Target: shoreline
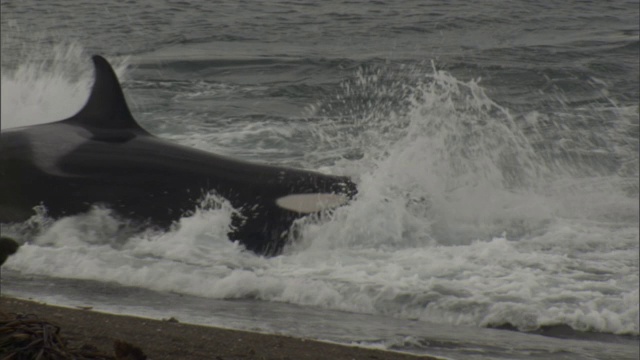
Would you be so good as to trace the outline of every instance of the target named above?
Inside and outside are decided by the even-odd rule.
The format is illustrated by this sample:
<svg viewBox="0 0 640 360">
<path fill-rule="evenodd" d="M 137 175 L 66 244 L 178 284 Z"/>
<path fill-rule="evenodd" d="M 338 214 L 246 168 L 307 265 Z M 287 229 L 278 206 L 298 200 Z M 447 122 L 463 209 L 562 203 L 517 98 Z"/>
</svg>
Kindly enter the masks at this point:
<svg viewBox="0 0 640 360">
<path fill-rule="evenodd" d="M 335 359 L 340 360 L 366 359 L 411 360 L 415 359 L 438 360 L 434 357 L 410 354 L 286 336 L 179 323 L 174 320 L 158 320 L 127 315 L 121 315 L 98 312 L 90 309 L 77 309 L 51 305 L 29 300 L 0 296 L 0 311 L 4 315 L 25 314 L 34 314 L 40 320 L 49 322 L 60 327 L 60 335 L 73 347 L 91 346 L 106 354 L 113 354 L 114 341 L 124 341 L 140 348 L 151 360 L 178 359 L 190 360 L 203 359 L 230 360 L 238 359 L 251 360 Z"/>
</svg>

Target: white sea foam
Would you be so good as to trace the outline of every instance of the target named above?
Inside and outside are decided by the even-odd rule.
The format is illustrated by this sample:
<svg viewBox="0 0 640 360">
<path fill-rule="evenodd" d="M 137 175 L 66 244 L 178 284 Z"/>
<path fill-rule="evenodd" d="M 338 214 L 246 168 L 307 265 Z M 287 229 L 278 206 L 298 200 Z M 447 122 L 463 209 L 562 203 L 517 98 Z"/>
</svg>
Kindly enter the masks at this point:
<svg viewBox="0 0 640 360">
<path fill-rule="evenodd" d="M 270 259 L 257 257 L 221 237 L 217 226 L 212 226 L 212 219 L 228 220 L 228 212 L 206 212 L 184 219 L 175 230 L 165 233 L 146 233 L 132 237 L 122 246 L 107 243 L 117 235 L 106 230 L 100 234 L 94 229 L 115 220 L 105 213 L 92 214 L 97 221 L 88 223 L 86 218 L 68 218 L 57 222 L 31 244 L 25 244 L 17 255 L 9 260 L 7 267 L 24 273 L 70 278 L 96 280 L 221 299 L 251 298 L 317 306 L 335 309 L 462 325 L 486 326 L 510 323 L 524 330 L 531 330 L 543 325 L 567 324 L 577 329 L 619 333 L 638 334 L 637 255 L 631 254 L 637 234 L 631 231 L 621 232 L 614 243 L 602 240 L 602 234 L 593 235 L 599 228 L 577 229 L 566 225 L 552 229 L 543 236 L 515 242 L 502 238 L 456 246 L 434 245 L 391 250 L 367 249 L 361 246 L 326 249 L 311 248 Z M 577 250 L 570 244 L 583 237 L 590 245 L 580 242 Z"/>
<path fill-rule="evenodd" d="M 79 111 L 88 98 L 89 90 L 93 83 L 93 67 L 89 57 L 81 46 L 75 43 L 51 45 L 37 41 L 33 43 L 26 43 L 22 45 L 22 63 L 15 69 L 3 68 L 1 79 L 3 90 L 1 96 L 2 105 L 1 109 L 2 129 L 46 123 L 67 118 Z M 126 59 L 109 59 L 114 61 L 114 68 L 118 76 L 122 79 L 126 66 Z"/>
</svg>

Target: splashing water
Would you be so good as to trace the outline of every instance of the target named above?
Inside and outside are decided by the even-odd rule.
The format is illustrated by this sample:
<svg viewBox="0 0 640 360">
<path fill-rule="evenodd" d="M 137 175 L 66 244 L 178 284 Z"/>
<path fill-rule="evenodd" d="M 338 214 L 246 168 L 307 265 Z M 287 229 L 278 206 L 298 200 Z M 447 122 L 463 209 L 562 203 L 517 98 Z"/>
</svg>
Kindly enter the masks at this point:
<svg viewBox="0 0 640 360">
<path fill-rule="evenodd" d="M 93 69 L 88 56 L 84 51 L 83 47 L 76 43 L 68 43 L 49 45 L 37 42 L 23 44 L 21 52 L 23 59 L 17 67 L 13 68 L 3 62 L 1 79 L 3 88 L 0 101 L 6 105 L 1 107 L 1 125 L 2 129 L 46 123 L 67 118 L 76 113 L 86 101 L 89 94 L 89 90 L 93 83 Z M 115 60 L 114 69 L 121 79 L 124 74 L 126 60 Z"/>
<path fill-rule="evenodd" d="M 508 111 L 490 99 L 476 81 L 462 82 L 446 72 L 434 70 L 409 91 L 402 85 L 380 90 L 380 72 L 368 76 L 358 73 L 355 92 L 351 84 L 337 101 L 315 111 L 327 114 L 341 113 L 340 105 L 353 107 L 354 99 L 382 97 L 399 94 L 408 106 L 395 112 L 388 112 L 387 103 L 366 102 L 363 121 L 355 121 L 351 133 L 366 133 L 355 146 L 361 155 L 359 197 L 349 208 L 339 209 L 327 224 L 306 224 L 306 241 L 294 248 L 308 261 L 327 252 L 333 267 L 338 265 L 341 278 L 359 278 L 353 283 L 368 284 L 359 290 L 372 294 L 360 310 L 439 322 L 489 326 L 507 323 L 524 330 L 561 323 L 580 329 L 638 334 L 638 289 L 637 172 L 624 161 L 619 169 L 603 173 L 601 164 L 586 154 L 557 160 L 538 150 L 536 142 L 545 136 L 540 126 L 532 137 L 525 131 L 533 122 L 518 123 Z M 627 130 L 633 127 L 633 114 L 623 108 L 605 112 L 615 115 Z M 612 135 L 621 133 L 615 128 L 610 132 L 591 134 L 586 144 L 610 143 Z M 617 147 L 608 156 L 637 158 L 632 141 L 624 148 Z M 564 144 L 563 153 L 569 154 L 577 150 Z M 586 296 L 581 291 L 593 291 L 602 295 Z M 596 155 L 601 156 L 600 146 L 594 146 Z"/>
<path fill-rule="evenodd" d="M 409 72 L 413 85 L 398 82 L 386 83 L 380 69 L 373 70 L 373 75 L 366 75 L 359 70 L 355 82 L 344 84 L 344 94 L 337 97 L 338 103 L 329 103 L 315 112 L 329 116 L 344 111 L 341 106 L 363 112 L 362 118 L 354 119 L 349 130 L 330 128 L 334 137 L 322 133 L 321 140 L 330 139 L 327 147 L 336 146 L 336 138 L 345 143 L 355 143 L 352 152 L 359 158 L 360 202 L 372 214 L 381 214 L 390 209 L 401 209 L 400 213 L 388 214 L 378 230 L 363 223 L 361 227 L 378 234 L 390 231 L 388 237 L 398 239 L 410 239 L 412 243 L 423 244 L 432 240 L 457 243 L 496 236 L 506 232 L 512 238 L 518 238 L 535 229 L 541 230 L 554 215 L 558 204 L 544 193 L 554 176 L 507 110 L 491 100 L 477 81 L 463 82 L 443 71 L 433 69 L 433 73 L 419 76 L 414 69 Z M 369 235 L 363 233 L 363 239 L 370 239 Z M 360 99 L 369 99 L 363 106 Z M 470 234 L 463 235 L 465 226 Z M 400 105 L 390 110 L 390 104 Z M 345 165 L 353 168 L 353 161 Z M 365 223 L 369 217 L 362 217 Z"/>
</svg>

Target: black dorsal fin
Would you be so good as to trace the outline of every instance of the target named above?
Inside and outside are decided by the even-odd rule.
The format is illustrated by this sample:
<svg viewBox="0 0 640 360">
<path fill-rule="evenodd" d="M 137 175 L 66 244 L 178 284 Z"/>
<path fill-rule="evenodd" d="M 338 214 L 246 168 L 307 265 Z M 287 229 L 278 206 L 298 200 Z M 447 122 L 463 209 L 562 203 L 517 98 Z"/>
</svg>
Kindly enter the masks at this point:
<svg viewBox="0 0 640 360">
<path fill-rule="evenodd" d="M 125 130 L 144 131 L 138 124 L 133 117 L 126 103 L 123 92 L 117 77 L 110 64 L 102 57 L 98 55 L 94 55 L 92 59 L 94 63 L 95 71 L 95 80 L 88 100 L 82 109 L 72 117 L 64 121 L 79 125 L 89 127 L 96 129 L 115 130 Z"/>
</svg>

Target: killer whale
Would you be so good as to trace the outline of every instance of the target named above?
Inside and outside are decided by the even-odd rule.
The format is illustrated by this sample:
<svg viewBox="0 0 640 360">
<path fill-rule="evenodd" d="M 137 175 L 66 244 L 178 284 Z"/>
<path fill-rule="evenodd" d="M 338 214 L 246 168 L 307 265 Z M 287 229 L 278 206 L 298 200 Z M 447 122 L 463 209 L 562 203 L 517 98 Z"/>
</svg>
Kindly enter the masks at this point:
<svg viewBox="0 0 640 360">
<path fill-rule="evenodd" d="M 95 78 L 88 100 L 82 109 L 70 118 L 50 123 L 5 130 L 1 134 L 0 171 L 0 223 L 24 221 L 34 214 L 34 207 L 44 205 L 49 216 L 56 218 L 86 212 L 95 204 L 107 206 L 122 217 L 167 228 L 187 212 L 194 210 L 206 193 L 213 192 L 227 200 L 237 211 L 232 220 L 231 240 L 236 240 L 257 254 L 274 255 L 282 250 L 293 221 L 309 214 L 343 205 L 357 193 L 356 185 L 347 177 L 326 175 L 310 171 L 247 162 L 180 145 L 155 137 L 142 128 L 133 118 L 116 75 L 106 59 L 93 55 Z"/>
</svg>

